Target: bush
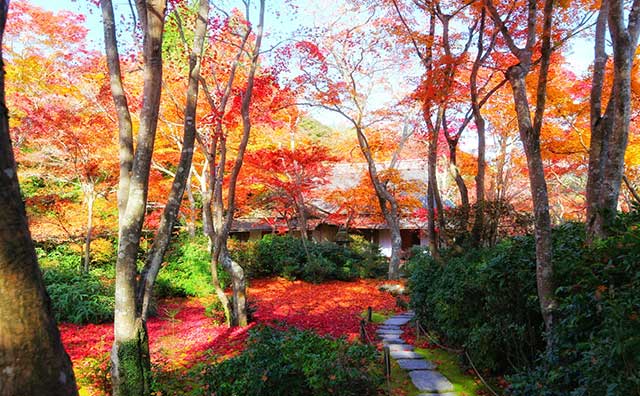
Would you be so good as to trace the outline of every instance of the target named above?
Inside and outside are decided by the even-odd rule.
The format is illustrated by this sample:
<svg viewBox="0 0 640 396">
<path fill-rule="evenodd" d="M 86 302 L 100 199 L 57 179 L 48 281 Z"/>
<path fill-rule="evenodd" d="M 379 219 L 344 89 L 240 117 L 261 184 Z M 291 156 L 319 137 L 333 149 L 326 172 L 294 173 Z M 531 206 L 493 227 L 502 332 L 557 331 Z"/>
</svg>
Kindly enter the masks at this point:
<svg viewBox="0 0 640 396">
<path fill-rule="evenodd" d="M 385 278 L 388 272 L 388 259 L 381 254 L 380 246 L 368 241 L 359 235 L 351 235 L 349 247 L 354 253 L 360 257 L 355 266 L 357 273 L 360 278 Z"/>
<path fill-rule="evenodd" d="M 571 266 L 564 266 L 557 270 L 557 294 L 559 307 L 555 315 L 555 325 L 551 336 L 552 348 L 542 355 L 536 370 L 522 373 L 511 378 L 512 384 L 510 394 L 515 395 L 541 395 L 545 396 L 576 395 L 608 395 L 615 396 L 640 395 L 640 254 L 640 231 L 637 227 L 640 217 L 636 212 L 619 217 L 616 235 L 585 249 L 581 260 L 574 260 Z"/>
<path fill-rule="evenodd" d="M 210 254 L 207 248 L 207 238 L 202 236 L 191 239 L 184 236 L 175 240 L 167 254 L 167 264 L 163 266 L 158 275 L 156 282 L 156 292 L 158 297 L 181 296 L 204 296 L 212 294 L 214 290 L 211 277 Z M 229 284 L 229 276 L 223 269 L 218 267 L 218 277 L 223 288 Z"/>
<path fill-rule="evenodd" d="M 461 253 L 455 251 L 445 252 L 443 259 L 446 265 L 441 266 L 424 253 L 415 255 L 410 261 L 411 276 L 409 284 L 411 291 L 411 305 L 415 309 L 420 321 L 451 344 L 464 347 L 476 366 L 496 372 L 516 372 L 525 368 L 534 367 L 538 354 L 544 349 L 543 326 L 537 293 L 535 267 L 535 242 L 532 235 L 504 240 L 492 249 L 469 249 Z M 561 273 L 565 267 L 571 267 L 580 261 L 583 242 L 582 228 L 574 223 L 553 230 L 554 260 L 556 269 Z"/>
<path fill-rule="evenodd" d="M 39 248 L 38 251 L 42 267 L 43 279 L 48 293 L 51 299 L 53 311 L 57 321 L 62 322 L 69 322 L 78 324 L 91 323 L 102 323 L 113 319 L 113 312 L 115 303 L 113 286 L 110 279 L 103 280 L 98 273 L 91 271 L 85 274 L 81 270 L 82 257 L 70 250 L 67 245 L 60 245 L 48 253 Z"/>
<path fill-rule="evenodd" d="M 263 396 L 272 396 L 289 395 L 294 396 L 335 395 L 339 396 L 360 395 L 377 395 L 383 378 L 376 357 L 376 350 L 372 347 L 359 344 L 351 344 L 343 340 L 322 337 L 312 332 L 293 329 L 281 331 L 267 327 L 262 327 L 252 332 L 244 352 L 211 368 L 207 375 L 207 383 L 210 390 L 215 390 L 217 396 L 238 396 L 242 395 Z"/>
<path fill-rule="evenodd" d="M 300 239 L 289 236 L 279 236 L 270 234 L 265 236 L 258 242 L 256 251 L 257 255 L 257 267 L 251 273 L 251 277 L 259 277 L 290 274 L 297 273 L 299 269 L 306 260 L 306 254 L 303 243 Z"/>
<path fill-rule="evenodd" d="M 361 237 L 353 237 L 353 247 L 346 247 L 330 242 L 324 242 L 306 241 L 307 252 L 302 240 L 289 236 L 267 235 L 257 242 L 233 242 L 230 246 L 230 253 L 235 260 L 241 264 L 250 278 L 274 276 L 282 276 L 288 279 L 300 279 L 311 282 L 318 283 L 328 280 L 352 280 L 356 278 L 383 277 L 387 270 L 387 260 L 381 254 L 378 246 L 367 242 Z"/>
</svg>

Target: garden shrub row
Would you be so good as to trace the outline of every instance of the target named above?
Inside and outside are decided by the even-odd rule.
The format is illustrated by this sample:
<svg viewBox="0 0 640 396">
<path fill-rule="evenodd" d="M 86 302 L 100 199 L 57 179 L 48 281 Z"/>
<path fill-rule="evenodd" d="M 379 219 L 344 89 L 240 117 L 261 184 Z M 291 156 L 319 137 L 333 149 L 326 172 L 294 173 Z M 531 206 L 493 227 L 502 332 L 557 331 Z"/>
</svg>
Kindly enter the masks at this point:
<svg viewBox="0 0 640 396">
<path fill-rule="evenodd" d="M 242 265 L 250 278 L 273 276 L 283 276 L 289 279 L 300 279 L 316 283 L 331 279 L 350 280 L 359 277 L 383 277 L 386 273 L 386 260 L 381 255 L 377 246 L 356 237 L 349 248 L 327 242 L 323 243 L 307 241 L 308 256 L 300 239 L 287 236 L 269 235 L 257 242 L 244 242 L 230 241 L 230 253 Z M 42 244 L 37 248 L 46 287 L 52 300 L 54 312 L 58 321 L 77 323 L 99 323 L 112 320 L 114 304 L 115 254 L 116 242 L 100 239 L 92 245 L 92 264 L 88 273 L 82 272 L 82 248 L 71 243 L 51 245 Z M 210 257 L 206 236 L 190 238 L 185 234 L 177 237 L 172 243 L 167 253 L 165 262 L 156 280 L 155 294 L 157 298 L 170 297 L 205 296 L 214 293 L 210 272 Z M 223 288 L 229 284 L 229 275 L 219 267 L 218 277 Z"/>
<path fill-rule="evenodd" d="M 553 229 L 554 274 L 559 307 L 555 314 L 553 331 L 549 336 L 553 347 L 547 351 L 536 288 L 535 261 L 535 242 L 533 236 L 505 239 L 493 248 L 446 252 L 442 266 L 423 253 L 416 254 L 410 263 L 412 304 L 420 321 L 449 344 L 464 348 L 478 368 L 509 376 L 511 383 L 509 394 L 521 396 L 600 395 L 640 395 L 640 234 L 636 226 L 640 219 L 636 214 L 622 217 L 617 235 L 588 248 L 585 243 L 583 225 L 567 224 Z"/>
<path fill-rule="evenodd" d="M 302 241 L 301 239 L 289 236 L 267 235 L 257 242 L 236 243 L 232 246 L 231 253 L 234 259 L 241 264 L 250 277 L 282 276 L 288 279 L 299 279 L 316 283 L 328 280 L 352 280 L 356 278 L 377 278 L 385 276 L 387 271 L 386 259 L 381 255 L 378 246 L 370 243 L 358 236 L 352 237 L 352 241 L 348 247 L 329 242 Z"/>
<path fill-rule="evenodd" d="M 383 378 L 377 352 L 373 346 L 347 342 L 346 340 L 320 336 L 311 331 L 304 331 L 293 328 L 283 331 L 268 327 L 261 327 L 251 332 L 247 347 L 240 355 L 226 360 L 211 368 L 206 376 L 208 388 L 215 391 L 218 396 L 242 396 L 246 395 L 259 396 L 323 396 L 327 395 L 344 396 L 369 396 L 378 395 Z"/>
</svg>

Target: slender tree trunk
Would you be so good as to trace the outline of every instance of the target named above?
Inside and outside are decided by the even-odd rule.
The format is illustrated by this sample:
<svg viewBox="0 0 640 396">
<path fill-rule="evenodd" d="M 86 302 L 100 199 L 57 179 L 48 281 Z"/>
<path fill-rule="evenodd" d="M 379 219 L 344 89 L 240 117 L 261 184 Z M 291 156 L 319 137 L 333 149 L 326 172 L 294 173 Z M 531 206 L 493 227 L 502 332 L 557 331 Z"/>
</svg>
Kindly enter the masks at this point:
<svg viewBox="0 0 640 396">
<path fill-rule="evenodd" d="M 431 132 L 428 143 L 428 179 L 427 192 L 428 196 L 427 200 L 428 220 L 428 234 L 430 251 L 433 258 L 439 261 L 440 257 L 439 250 L 439 246 L 440 232 L 444 230 L 438 226 L 438 218 L 441 216 L 440 205 L 438 205 L 439 197 L 439 192 L 437 186 L 437 148 L 439 128 L 435 127 L 431 124 L 430 132 Z M 425 119 L 429 125 L 431 122 L 428 108 L 424 107 L 423 111 Z M 440 124 L 439 118 L 435 126 Z"/>
<path fill-rule="evenodd" d="M 215 228 L 213 223 L 212 202 L 212 197 L 214 186 L 215 164 L 209 161 L 209 171 L 206 175 L 206 185 L 208 185 L 203 195 L 203 212 L 204 230 L 209 239 L 209 248 L 211 255 L 211 260 L 210 264 L 212 277 L 212 283 L 217 297 L 223 308 L 227 325 L 231 326 L 233 321 L 231 304 L 222 287 L 218 275 L 218 260 L 219 256 L 215 254 L 214 247 L 216 244 L 216 237 Z"/>
<path fill-rule="evenodd" d="M 621 183 L 624 173 L 624 157 L 628 141 L 631 106 L 631 71 L 640 32 L 640 0 L 634 0 L 627 16 L 628 23 L 625 27 L 625 9 L 623 0 L 603 0 L 596 26 L 595 58 L 591 94 L 591 142 L 589 156 L 589 169 L 586 193 L 587 197 L 587 228 L 588 240 L 607 237 L 609 228 L 616 216 Z M 613 48 L 613 85 L 604 115 L 601 113 L 604 75 L 607 58 L 605 43 L 607 20 Z"/>
<path fill-rule="evenodd" d="M 201 0 L 196 23 L 193 47 L 189 59 L 189 73 L 188 84 L 184 114 L 184 131 L 183 142 L 179 161 L 170 192 L 164 209 L 159 227 L 155 234 L 152 246 L 148 253 L 144 268 L 141 273 L 138 288 L 137 304 L 140 308 L 142 320 L 146 321 L 152 297 L 153 287 L 163 259 L 170 242 L 173 229 L 182 201 L 186 186 L 190 184 L 189 176 L 190 174 L 196 135 L 196 125 L 195 121 L 196 115 L 200 74 L 200 68 L 209 12 L 209 1 Z"/>
<path fill-rule="evenodd" d="M 522 73 L 519 66 L 515 66 L 508 73 L 509 80 L 512 86 L 518 119 L 520 138 L 523 144 L 528 164 L 530 184 L 534 210 L 535 238 L 536 242 L 536 271 L 538 294 L 546 329 L 550 330 L 553 323 L 553 313 L 557 304 L 554 298 L 552 255 L 551 224 L 549 209 L 548 194 L 540 148 L 539 136 L 533 128 L 531 120 L 527 97 L 525 81 L 526 73 Z"/>
<path fill-rule="evenodd" d="M 400 256 L 401 252 L 402 245 L 401 232 L 399 224 L 399 216 L 396 214 L 390 213 L 387 215 L 390 219 L 387 222 L 389 226 L 391 235 L 391 248 L 392 246 L 389 270 L 388 279 L 399 279 Z"/>
<path fill-rule="evenodd" d="M 541 53 L 540 65 L 536 90 L 536 101 L 533 123 L 527 93 L 526 78 L 530 70 L 533 50 L 536 43 L 536 28 L 538 13 L 536 0 L 528 0 L 528 12 L 525 48 L 518 48 L 507 27 L 501 19 L 491 0 L 485 0 L 487 9 L 513 54 L 519 59 L 519 63 L 510 67 L 506 72 L 506 76 L 512 88 L 514 103 L 518 121 L 519 133 L 524 149 L 528 165 L 531 195 L 533 201 L 536 248 L 536 267 L 537 289 L 543 318 L 547 332 L 552 331 L 553 321 L 553 314 L 557 304 L 554 295 L 551 228 L 547 187 L 540 149 L 540 134 L 546 102 L 547 77 L 552 50 L 551 43 L 552 17 L 554 0 L 545 0 L 543 13 L 541 43 L 540 49 Z M 550 346 L 551 338 L 546 339 Z"/>
<path fill-rule="evenodd" d="M 70 359 L 64 349 L 42 278 L 28 225 L 25 209 L 21 197 L 12 145 L 9 133 L 8 111 L 5 98 L 5 74 L 1 46 L 9 6 L 8 1 L 0 0 L 0 273 L 0 348 L 0 396 L 33 395 L 67 396 L 78 394 Z"/>
<path fill-rule="evenodd" d="M 186 191 L 189 204 L 189 215 L 186 221 L 187 223 L 187 228 L 190 239 L 195 239 L 196 233 L 197 211 L 195 198 L 193 194 L 193 189 L 191 181 L 191 173 L 187 178 Z M 190 171 L 193 172 L 193 167 Z"/>
<path fill-rule="evenodd" d="M 101 0 L 107 57 L 112 91 L 119 117 L 121 173 L 119 196 L 120 221 L 118 255 L 116 266 L 116 283 L 114 325 L 114 342 L 111 355 L 113 395 L 150 395 L 150 365 L 146 327 L 140 307 L 136 302 L 137 269 L 136 262 L 146 207 L 151 159 L 154 146 L 160 100 L 162 76 L 162 38 L 166 5 L 166 0 L 156 0 L 140 1 L 136 3 L 144 36 L 143 43 L 144 59 L 143 76 L 144 80 L 142 109 L 136 150 L 134 154 L 129 112 L 122 87 L 113 8 L 111 0 Z M 132 152 L 133 160 L 130 165 Z"/>
<path fill-rule="evenodd" d="M 231 276 L 234 300 L 232 304 L 234 311 L 234 323 L 240 326 L 246 326 L 248 322 L 246 299 L 246 283 L 244 271 L 241 266 L 228 257 L 227 244 L 228 237 L 234 218 L 237 180 L 243 163 L 243 159 L 249 139 L 251 128 L 250 108 L 258 63 L 263 35 L 265 4 L 265 0 L 260 0 L 259 22 L 255 32 L 256 36 L 253 50 L 251 54 L 250 68 L 248 73 L 247 84 L 242 96 L 241 109 L 243 131 L 236 158 L 229 179 L 226 212 L 224 218 L 220 218 L 219 224 L 214 224 L 216 228 L 216 243 L 214 247 L 214 259 L 223 264 Z M 213 203 L 223 209 L 221 186 L 215 186 L 220 189 L 219 198 L 213 197 L 218 201 Z M 225 169 L 223 161 L 219 169 Z M 218 174 L 218 180 L 223 176 Z M 224 212 L 220 211 L 220 216 Z"/>
<path fill-rule="evenodd" d="M 221 251 L 221 261 L 224 267 L 231 276 L 232 282 L 233 301 L 232 302 L 233 313 L 234 313 L 232 322 L 234 326 L 247 326 L 248 322 L 247 304 L 246 295 L 246 278 L 243 268 L 238 263 L 231 259 L 227 250 Z"/>
<path fill-rule="evenodd" d="M 387 190 L 385 185 L 381 182 L 377 172 L 376 164 L 366 137 L 359 122 L 352 120 L 355 128 L 359 145 L 362 152 L 367 162 L 369 176 L 377 196 L 381 211 L 391 232 L 392 242 L 392 247 L 388 273 L 388 279 L 399 279 L 399 272 L 401 245 L 401 240 L 399 220 L 399 209 L 396 198 Z"/>
<path fill-rule="evenodd" d="M 606 162 L 606 154 L 608 150 L 609 138 L 611 132 L 614 106 L 616 100 L 616 96 L 611 96 L 604 115 L 602 113 L 602 98 L 606 64 L 608 59 L 605 48 L 608 12 L 608 1 L 604 0 L 601 4 L 599 15 L 597 20 L 594 50 L 594 62 L 590 101 L 591 135 L 590 141 L 588 175 L 586 189 L 586 226 L 588 239 L 603 236 L 602 223 L 602 217 L 597 215 L 601 192 L 604 169 Z"/>
<path fill-rule="evenodd" d="M 91 258 L 91 253 L 90 251 L 92 238 L 93 224 L 93 215 L 95 198 L 95 187 L 93 183 L 88 183 L 88 185 L 84 186 L 85 192 L 85 196 L 87 200 L 87 221 L 85 242 L 84 255 L 84 272 L 88 274 Z"/>
<path fill-rule="evenodd" d="M 485 192 L 485 183 L 486 163 L 485 156 L 486 152 L 485 121 L 480 110 L 477 82 L 477 78 L 480 67 L 484 60 L 484 46 L 483 42 L 485 25 L 486 11 L 484 8 L 482 11 L 478 38 L 476 59 L 475 59 L 470 77 L 470 92 L 473 116 L 476 127 L 478 139 L 478 151 L 476 180 L 476 195 L 475 216 L 472 231 L 472 238 L 473 244 L 477 247 L 481 246 L 484 232 Z M 492 44 L 487 52 L 491 52 Z"/>
</svg>

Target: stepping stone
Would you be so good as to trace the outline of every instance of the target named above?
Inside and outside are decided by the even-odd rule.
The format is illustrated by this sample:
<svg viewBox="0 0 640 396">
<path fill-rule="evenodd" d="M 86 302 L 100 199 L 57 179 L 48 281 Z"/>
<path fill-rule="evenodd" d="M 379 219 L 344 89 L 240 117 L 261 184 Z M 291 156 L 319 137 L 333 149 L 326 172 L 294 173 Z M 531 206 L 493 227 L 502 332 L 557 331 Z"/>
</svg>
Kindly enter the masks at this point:
<svg viewBox="0 0 640 396">
<path fill-rule="evenodd" d="M 399 329 L 377 329 L 376 332 L 377 333 L 381 335 L 398 334 L 398 335 L 403 333 L 403 331 Z"/>
<path fill-rule="evenodd" d="M 414 349 L 415 348 L 411 345 L 407 344 L 391 344 L 387 345 L 389 348 L 390 352 L 401 351 L 413 351 Z"/>
<path fill-rule="evenodd" d="M 431 362 L 427 361 L 423 359 L 398 359 L 397 362 L 401 368 L 409 371 L 416 370 L 433 370 L 437 367 Z"/>
<path fill-rule="evenodd" d="M 378 334 L 378 337 L 382 339 L 382 340 L 399 339 L 400 339 L 401 332 L 400 334 L 396 333 L 397 334 Z"/>
<path fill-rule="evenodd" d="M 447 392 L 445 393 L 422 393 L 417 396 L 458 396 L 458 394 L 454 392 Z"/>
<path fill-rule="evenodd" d="M 390 351 L 390 353 L 391 357 L 397 360 L 402 359 L 423 359 L 423 356 L 419 354 L 412 351 L 406 350 L 402 350 L 400 351 Z"/>
<path fill-rule="evenodd" d="M 392 326 L 386 325 L 382 325 L 378 327 L 377 330 L 393 330 L 402 331 L 401 327 L 396 325 Z"/>
<path fill-rule="evenodd" d="M 384 339 L 383 338 L 382 343 L 384 346 L 388 346 L 393 344 L 396 345 L 401 344 L 405 344 L 405 341 L 399 338 L 392 338 L 388 339 Z"/>
<path fill-rule="evenodd" d="M 453 386 L 449 380 L 441 374 L 436 371 L 426 370 L 417 370 L 415 371 L 410 371 L 409 374 L 414 385 L 421 391 L 436 393 L 449 392 L 453 390 Z"/>
<path fill-rule="evenodd" d="M 393 317 L 389 319 L 388 319 L 383 323 L 386 325 L 391 325 L 400 326 L 404 325 L 409 322 L 411 318 L 409 317 Z"/>
</svg>

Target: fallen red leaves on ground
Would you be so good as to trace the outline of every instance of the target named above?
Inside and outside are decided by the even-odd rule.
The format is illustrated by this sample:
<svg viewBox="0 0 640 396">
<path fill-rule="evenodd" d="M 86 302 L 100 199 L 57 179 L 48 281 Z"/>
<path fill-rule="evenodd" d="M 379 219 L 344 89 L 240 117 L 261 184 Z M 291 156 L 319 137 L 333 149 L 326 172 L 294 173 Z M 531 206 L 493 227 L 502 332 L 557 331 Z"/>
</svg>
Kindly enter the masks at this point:
<svg viewBox="0 0 640 396">
<path fill-rule="evenodd" d="M 160 301 L 156 316 L 148 320 L 148 328 L 152 363 L 163 366 L 188 367 L 211 356 L 226 357 L 236 354 L 243 348 L 248 329 L 257 323 L 274 324 L 314 330 L 321 334 L 338 337 L 343 336 L 351 340 L 359 337 L 360 314 L 370 306 L 374 311 L 397 312 L 395 299 L 390 294 L 377 290 L 382 281 L 362 280 L 351 282 L 329 282 L 316 285 L 300 281 L 289 281 L 281 278 L 252 280 L 248 292 L 249 299 L 255 309 L 254 324 L 245 328 L 228 328 L 221 324 L 222 317 L 211 318 L 205 315 L 205 305 L 212 300 L 202 299 L 173 299 Z M 113 343 L 113 324 L 87 325 L 60 324 L 60 330 L 63 342 L 76 368 L 83 366 L 83 359 L 105 357 Z M 370 335 L 374 326 L 367 325 Z"/>
</svg>

